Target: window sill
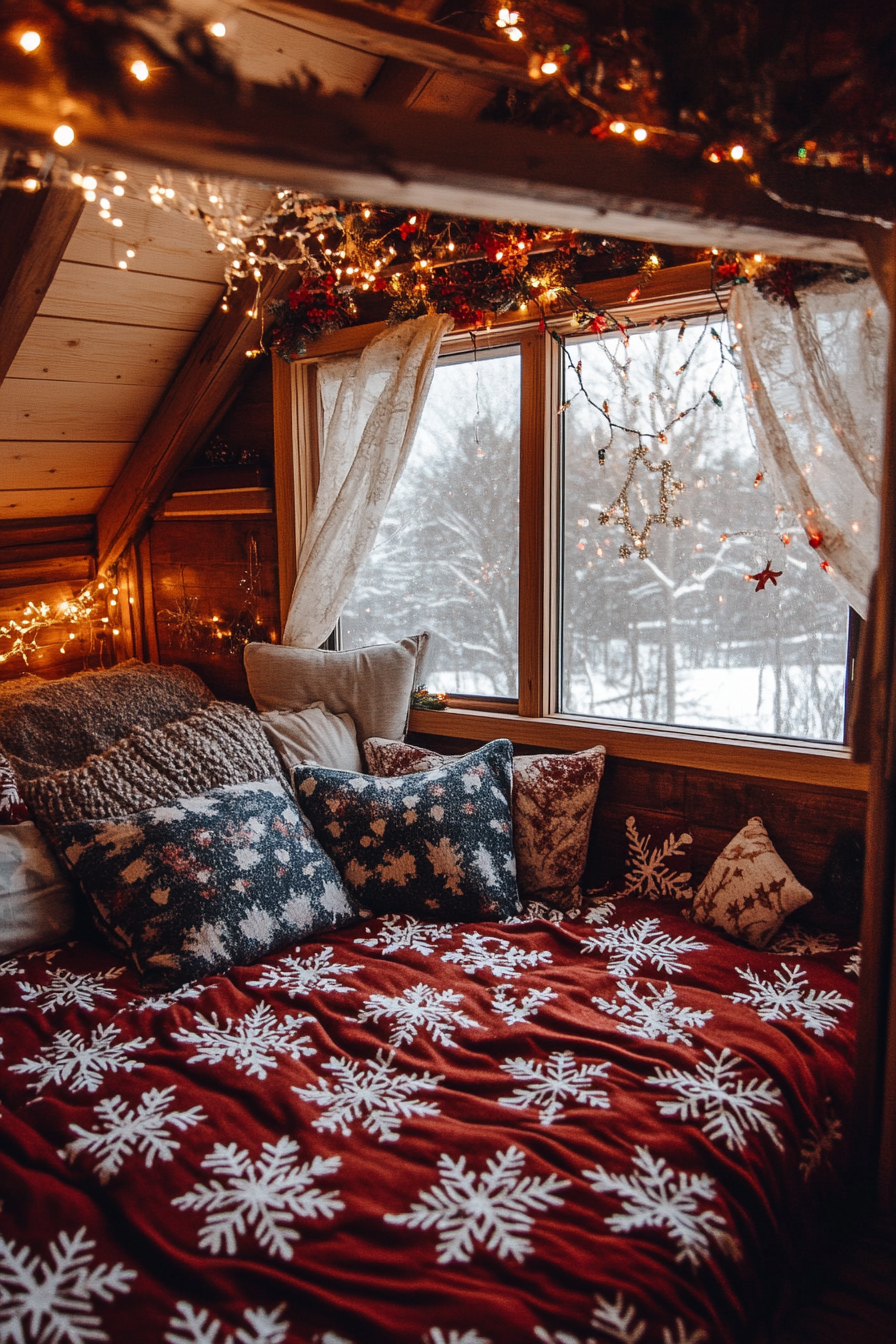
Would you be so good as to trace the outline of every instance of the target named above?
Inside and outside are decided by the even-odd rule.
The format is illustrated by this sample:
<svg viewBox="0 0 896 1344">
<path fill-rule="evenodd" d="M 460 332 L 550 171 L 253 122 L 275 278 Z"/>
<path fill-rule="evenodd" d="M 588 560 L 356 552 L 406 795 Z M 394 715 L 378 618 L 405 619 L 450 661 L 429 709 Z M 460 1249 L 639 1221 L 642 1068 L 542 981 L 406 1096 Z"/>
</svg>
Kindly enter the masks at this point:
<svg viewBox="0 0 896 1344">
<path fill-rule="evenodd" d="M 601 743 L 612 756 L 732 774 L 746 777 L 775 779 L 867 792 L 869 767 L 852 762 L 847 747 L 775 742 L 764 738 L 737 737 L 697 730 L 665 730 L 660 728 L 587 721 L 560 715 L 533 719 L 513 713 L 452 708 L 440 711 L 412 710 L 408 730 L 425 735 L 485 740 L 504 735 L 521 744 L 560 750 L 581 750 Z"/>
</svg>

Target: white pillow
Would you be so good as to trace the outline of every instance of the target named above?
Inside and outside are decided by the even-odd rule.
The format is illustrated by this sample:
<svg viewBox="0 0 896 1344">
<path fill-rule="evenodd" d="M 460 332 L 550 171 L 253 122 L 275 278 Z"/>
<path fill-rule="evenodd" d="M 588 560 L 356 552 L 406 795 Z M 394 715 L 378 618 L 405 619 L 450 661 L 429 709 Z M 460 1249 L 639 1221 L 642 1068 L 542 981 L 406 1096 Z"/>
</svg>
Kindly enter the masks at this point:
<svg viewBox="0 0 896 1344">
<path fill-rule="evenodd" d="M 340 652 L 251 643 L 244 649 L 244 664 L 251 693 L 258 711 L 297 710 L 320 700 L 332 714 L 349 713 L 356 727 L 358 744 L 370 737 L 403 738 L 407 728 L 412 690 L 423 681 L 423 667 L 429 639 L 427 631 L 394 643 L 364 647 Z"/>
<path fill-rule="evenodd" d="M 75 889 L 59 865 L 51 848 L 33 823 L 24 822 L 14 826 L 0 826 L 0 955 L 8 955 L 50 945 L 63 939 L 74 929 L 76 918 Z"/>
<path fill-rule="evenodd" d="M 359 773 L 363 771 L 353 720 L 348 714 L 334 714 L 329 712 L 322 701 L 317 701 L 303 709 L 295 711 L 274 710 L 262 712 L 260 717 L 264 731 L 287 770 L 296 764 L 312 763 L 335 769 Z"/>
</svg>

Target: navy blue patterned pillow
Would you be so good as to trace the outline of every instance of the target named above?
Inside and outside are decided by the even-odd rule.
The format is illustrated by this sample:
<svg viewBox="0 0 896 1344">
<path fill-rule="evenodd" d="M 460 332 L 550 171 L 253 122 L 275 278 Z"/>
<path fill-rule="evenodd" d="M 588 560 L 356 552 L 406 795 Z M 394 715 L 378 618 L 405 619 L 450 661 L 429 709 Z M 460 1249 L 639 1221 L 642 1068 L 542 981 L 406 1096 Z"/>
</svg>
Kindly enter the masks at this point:
<svg viewBox="0 0 896 1344">
<path fill-rule="evenodd" d="M 356 899 L 377 913 L 403 912 L 434 920 L 469 921 L 502 919 L 519 911 L 510 806 L 512 771 L 511 742 L 499 739 L 460 759 L 432 770 L 398 778 L 376 777 L 305 765 L 293 769 L 293 786 L 301 806 Z"/>
<path fill-rule="evenodd" d="M 357 911 L 328 856 L 314 838 L 306 819 L 278 780 L 272 779 L 225 786 L 119 818 L 79 821 L 59 826 L 55 837 L 61 854 L 90 899 L 98 929 L 133 960 L 146 988 L 169 988 L 236 964 L 250 964 L 310 934 L 338 927 L 357 917 Z"/>
</svg>

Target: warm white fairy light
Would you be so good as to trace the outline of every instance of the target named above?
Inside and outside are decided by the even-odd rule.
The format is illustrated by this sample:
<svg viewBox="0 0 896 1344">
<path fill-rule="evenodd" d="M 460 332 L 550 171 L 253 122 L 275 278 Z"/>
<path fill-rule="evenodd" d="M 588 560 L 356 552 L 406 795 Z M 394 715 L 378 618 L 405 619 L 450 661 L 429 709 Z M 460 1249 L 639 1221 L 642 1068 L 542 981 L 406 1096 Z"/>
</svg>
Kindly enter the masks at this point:
<svg viewBox="0 0 896 1344">
<path fill-rule="evenodd" d="M 66 124 L 60 124 L 55 130 L 52 137 L 55 143 L 61 147 L 68 147 L 74 142 L 75 136 L 74 130 Z"/>
<path fill-rule="evenodd" d="M 33 30 L 28 30 L 19 38 L 19 44 L 22 49 L 29 54 L 35 51 L 41 44 L 41 38 L 40 34 Z"/>
<path fill-rule="evenodd" d="M 142 60 L 135 60 L 130 67 L 130 73 L 140 82 L 148 81 L 150 72 L 146 62 Z"/>
</svg>

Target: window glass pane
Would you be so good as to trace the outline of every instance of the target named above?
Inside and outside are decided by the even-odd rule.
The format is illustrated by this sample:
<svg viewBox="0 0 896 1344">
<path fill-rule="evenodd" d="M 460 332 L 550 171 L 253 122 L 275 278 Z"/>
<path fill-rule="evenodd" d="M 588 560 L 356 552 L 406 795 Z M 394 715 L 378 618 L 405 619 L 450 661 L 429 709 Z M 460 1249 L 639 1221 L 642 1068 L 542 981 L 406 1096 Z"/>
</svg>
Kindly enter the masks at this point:
<svg viewBox="0 0 896 1344">
<path fill-rule="evenodd" d="M 341 640 L 343 648 L 390 640 L 427 628 L 434 636 L 427 669 L 428 687 L 452 693 L 515 697 L 517 693 L 519 428 L 520 401 L 520 360 L 518 346 L 440 360 L 410 457 L 383 520 L 376 544 L 341 618 Z"/>
<path fill-rule="evenodd" d="M 597 452 L 609 439 L 603 415 L 588 405 L 566 360 L 566 398 L 573 399 L 565 414 L 562 642 L 562 707 L 565 712 L 685 726 L 710 727 L 817 740 L 842 741 L 848 611 L 796 521 L 778 514 L 747 428 L 739 372 L 728 364 L 719 369 L 720 347 L 702 321 L 689 325 L 680 340 L 678 324 L 631 336 L 628 350 L 617 337 L 568 343 L 573 366 L 581 359 L 583 384 L 598 407 L 607 399 L 614 420 L 644 432 L 660 430 L 702 396 L 698 409 L 670 429 L 666 446 L 647 439 L 647 460 L 657 464 L 666 456 L 686 489 L 670 499 L 669 513 L 685 520 L 681 529 L 653 524 L 647 543 L 648 558 L 642 558 L 622 526 L 599 523 L 601 511 L 609 511 L 623 486 L 637 436 L 616 432 L 601 467 Z M 632 523 L 640 530 L 648 512 L 659 512 L 659 474 L 640 462 L 628 493 Z M 761 591 L 744 577 L 762 570 L 768 560 L 781 577 Z M 725 321 L 712 320 L 721 337 L 733 340 Z M 633 552 L 621 561 L 619 551 L 626 542 Z M 722 404 L 703 394 L 711 387 Z M 790 544 L 781 542 L 790 521 Z"/>
</svg>

